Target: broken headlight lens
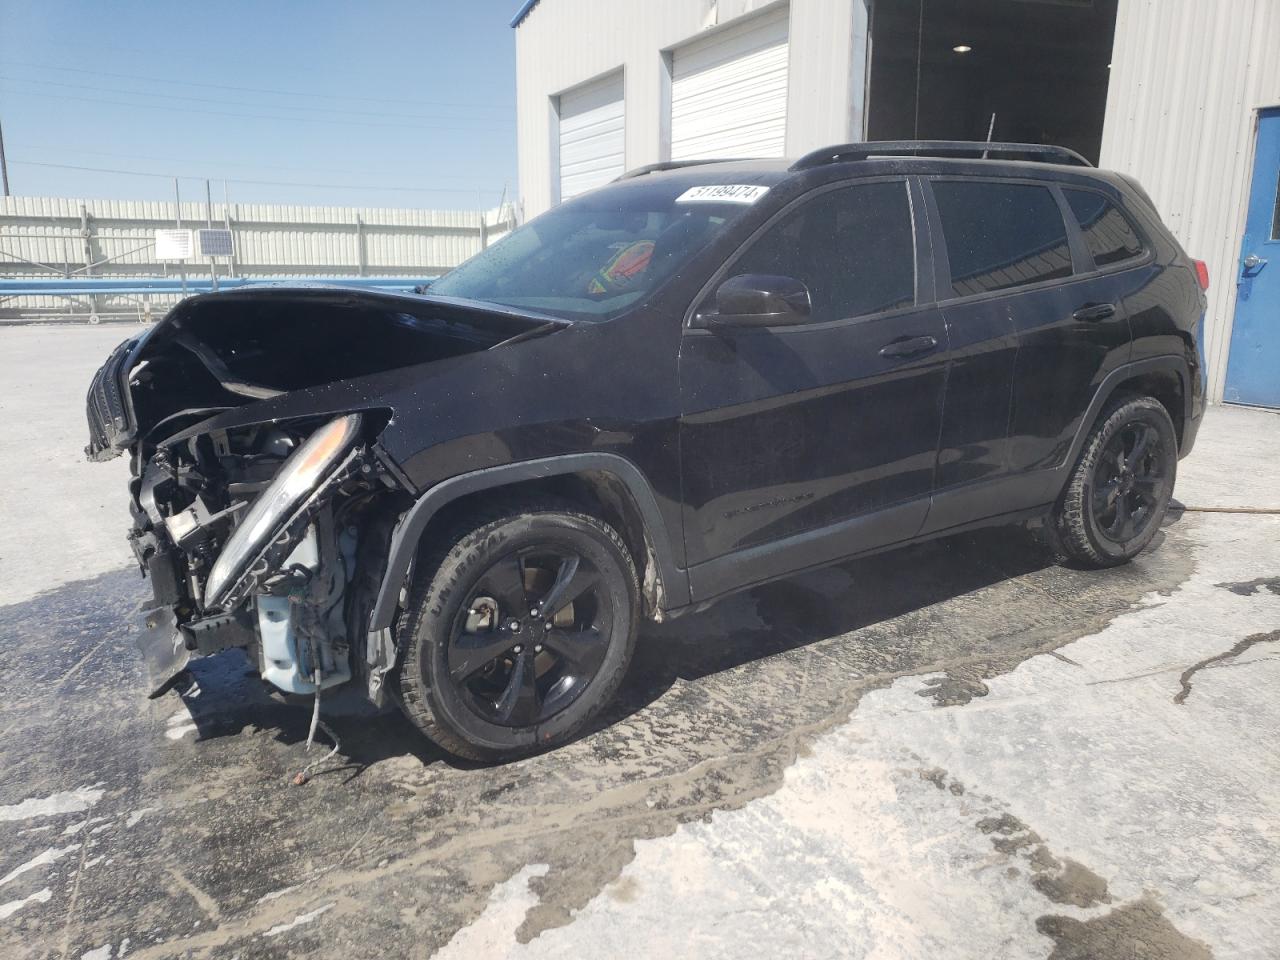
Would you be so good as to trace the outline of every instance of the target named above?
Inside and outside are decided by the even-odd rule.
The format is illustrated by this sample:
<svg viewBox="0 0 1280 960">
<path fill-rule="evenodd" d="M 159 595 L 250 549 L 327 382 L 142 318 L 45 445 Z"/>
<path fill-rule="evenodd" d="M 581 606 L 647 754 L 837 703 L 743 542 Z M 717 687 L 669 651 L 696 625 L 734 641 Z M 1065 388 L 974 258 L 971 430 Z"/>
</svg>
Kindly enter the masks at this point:
<svg viewBox="0 0 1280 960">
<path fill-rule="evenodd" d="M 294 512 L 319 485 L 356 439 L 361 422 L 360 414 L 351 414 L 336 419 L 317 430 L 287 458 L 269 485 L 255 500 L 242 521 L 230 536 L 214 564 L 206 583 L 204 603 L 206 608 L 215 608 L 247 567 Z"/>
</svg>

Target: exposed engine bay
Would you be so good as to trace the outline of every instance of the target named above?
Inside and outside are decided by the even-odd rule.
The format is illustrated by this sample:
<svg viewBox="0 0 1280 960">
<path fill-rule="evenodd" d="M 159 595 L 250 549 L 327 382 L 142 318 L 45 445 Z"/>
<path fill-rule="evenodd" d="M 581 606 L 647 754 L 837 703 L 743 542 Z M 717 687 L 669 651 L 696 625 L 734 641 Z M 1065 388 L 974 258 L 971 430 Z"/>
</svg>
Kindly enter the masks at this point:
<svg viewBox="0 0 1280 960">
<path fill-rule="evenodd" d="M 369 614 L 381 581 L 392 531 L 415 493 L 377 440 L 393 413 L 372 388 L 362 409 L 328 410 L 313 400 L 328 385 L 454 358 L 560 328 L 565 324 L 422 299 L 321 288 L 218 294 L 186 300 L 141 338 L 122 344 L 99 372 L 89 392 L 90 458 L 103 459 L 128 451 L 132 464 L 130 544 L 144 573 L 152 580 L 154 601 L 141 615 L 139 644 L 148 666 L 152 697 L 170 688 L 193 655 L 243 647 L 264 680 L 287 694 L 311 694 L 361 676 L 372 699 L 381 702 L 384 677 L 395 661 L 387 638 L 368 644 Z M 295 392 L 308 398 L 287 416 L 254 416 L 251 409 Z"/>
<path fill-rule="evenodd" d="M 208 654 L 233 646 L 245 647 L 264 679 L 286 693 L 304 694 L 348 681 L 365 632 L 359 615 L 366 614 L 372 593 L 361 603 L 358 557 L 362 538 L 379 538 L 383 549 L 402 500 L 385 470 L 377 469 L 361 434 L 366 418 L 354 413 L 321 425 L 308 435 L 303 424 L 201 434 L 175 447 L 158 449 L 135 480 L 134 526 L 129 535 L 136 556 L 152 579 L 156 606 L 145 613 L 145 633 L 169 635 L 173 657 L 152 675 L 153 694 L 161 691 L 193 653 Z"/>
</svg>

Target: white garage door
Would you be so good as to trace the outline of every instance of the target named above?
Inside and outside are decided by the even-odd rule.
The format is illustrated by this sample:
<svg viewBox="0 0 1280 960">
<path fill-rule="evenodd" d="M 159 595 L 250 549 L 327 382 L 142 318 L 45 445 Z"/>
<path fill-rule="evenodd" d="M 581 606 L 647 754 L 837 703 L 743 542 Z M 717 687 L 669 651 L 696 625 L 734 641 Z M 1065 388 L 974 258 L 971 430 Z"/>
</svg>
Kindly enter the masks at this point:
<svg viewBox="0 0 1280 960">
<path fill-rule="evenodd" d="M 778 157 L 784 154 L 788 50 L 788 12 L 786 8 L 748 21 L 674 51 L 672 66 L 671 159 L 679 160 L 725 157 Z"/>
<path fill-rule="evenodd" d="M 559 159 L 560 199 L 564 200 L 609 182 L 624 171 L 624 107 L 622 74 L 617 74 L 561 95 L 559 99 Z"/>
</svg>

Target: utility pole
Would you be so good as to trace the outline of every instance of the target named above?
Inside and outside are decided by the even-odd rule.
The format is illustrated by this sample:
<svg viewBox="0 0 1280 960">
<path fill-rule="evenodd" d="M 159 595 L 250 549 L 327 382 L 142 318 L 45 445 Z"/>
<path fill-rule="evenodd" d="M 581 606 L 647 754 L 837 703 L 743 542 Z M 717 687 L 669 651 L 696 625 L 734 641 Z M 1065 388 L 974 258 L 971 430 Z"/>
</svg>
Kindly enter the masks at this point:
<svg viewBox="0 0 1280 960">
<path fill-rule="evenodd" d="M 224 226 L 228 233 L 231 234 L 231 228 L 229 214 L 229 196 L 226 178 L 223 180 L 224 198 Z M 227 264 L 229 274 L 232 278 L 236 277 L 235 256 L 235 247 L 233 238 L 231 255 L 228 258 Z"/>
<path fill-rule="evenodd" d="M 173 180 L 175 193 L 175 217 L 176 221 L 175 225 L 177 229 L 181 229 L 182 224 L 181 215 L 181 203 L 178 178 L 174 176 Z M 180 261 L 181 291 L 184 299 L 187 295 L 187 286 L 186 263 L 185 259 Z"/>
<path fill-rule="evenodd" d="M 212 230 L 212 208 L 210 180 L 206 178 L 206 207 L 207 227 Z M 215 257 L 210 254 L 209 259 L 211 282 L 211 288 L 215 293 L 218 289 L 218 281 L 215 263 Z"/>
<path fill-rule="evenodd" d="M 3 196 L 8 197 L 10 193 L 6 159 L 4 145 L 2 125 L 0 125 L 0 179 L 3 185 Z"/>
</svg>

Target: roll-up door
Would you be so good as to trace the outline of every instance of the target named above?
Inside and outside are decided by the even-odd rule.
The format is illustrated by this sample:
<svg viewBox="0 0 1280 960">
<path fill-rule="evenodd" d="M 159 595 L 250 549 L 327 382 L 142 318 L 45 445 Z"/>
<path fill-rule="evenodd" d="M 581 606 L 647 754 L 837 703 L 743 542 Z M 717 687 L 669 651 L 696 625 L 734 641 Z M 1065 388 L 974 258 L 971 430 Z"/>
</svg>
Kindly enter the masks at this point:
<svg viewBox="0 0 1280 960">
<path fill-rule="evenodd" d="M 559 96 L 559 197 L 564 200 L 609 182 L 624 171 L 624 111 L 623 78 L 620 72 Z"/>
<path fill-rule="evenodd" d="M 675 50 L 672 59 L 671 160 L 681 160 L 726 157 L 778 157 L 784 154 L 788 66 L 788 8 L 751 19 Z"/>
</svg>

